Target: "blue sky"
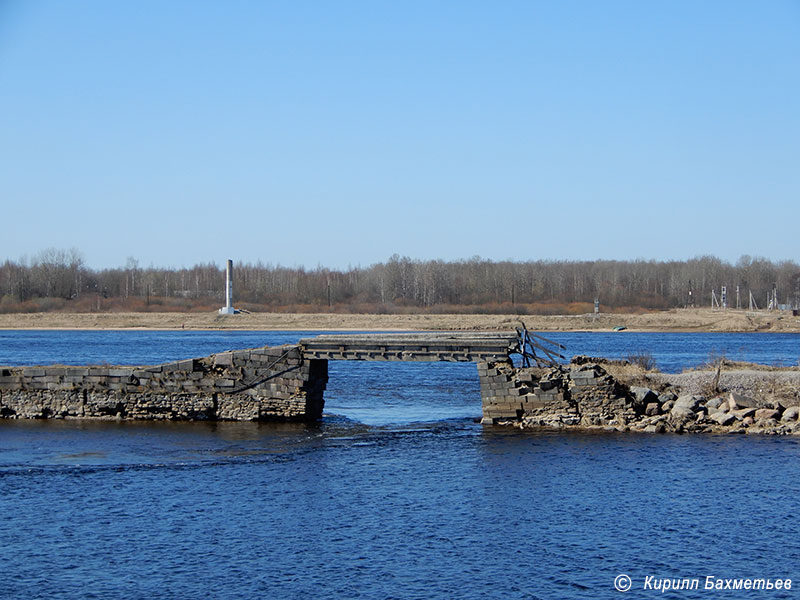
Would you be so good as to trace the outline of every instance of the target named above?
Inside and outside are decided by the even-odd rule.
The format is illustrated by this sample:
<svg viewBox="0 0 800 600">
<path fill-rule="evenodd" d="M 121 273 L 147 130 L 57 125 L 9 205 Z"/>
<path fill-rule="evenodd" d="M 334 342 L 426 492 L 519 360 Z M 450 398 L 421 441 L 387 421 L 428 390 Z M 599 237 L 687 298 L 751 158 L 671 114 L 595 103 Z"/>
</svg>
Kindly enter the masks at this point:
<svg viewBox="0 0 800 600">
<path fill-rule="evenodd" d="M 423 259 L 460 259 L 478 255 L 493 259 L 683 259 L 709 253 L 734 262 L 742 254 L 800 260 L 800 168 L 800 1 L 504 2 L 438 1 L 140 2 L 0 0 L 0 200 L 2 207 L 0 259 L 29 257 L 48 247 L 79 248 L 92 268 L 120 266 L 131 256 L 143 266 L 181 266 L 226 260 L 334 267 L 382 262 L 395 253 Z"/>
</svg>

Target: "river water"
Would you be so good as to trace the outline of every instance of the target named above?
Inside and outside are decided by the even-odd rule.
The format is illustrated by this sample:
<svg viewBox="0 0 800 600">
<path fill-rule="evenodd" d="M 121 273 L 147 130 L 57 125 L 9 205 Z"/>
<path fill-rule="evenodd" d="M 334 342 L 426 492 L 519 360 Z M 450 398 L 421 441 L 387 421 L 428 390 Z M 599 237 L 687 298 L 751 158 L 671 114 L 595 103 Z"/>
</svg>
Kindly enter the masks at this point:
<svg viewBox="0 0 800 600">
<path fill-rule="evenodd" d="M 324 420 L 316 425 L 30 421 L 0 421 L 0 598 L 637 598 L 661 596 L 658 590 L 642 589 L 647 577 L 698 579 L 699 589 L 666 594 L 666 598 L 749 597 L 753 591 L 704 591 L 705 577 L 793 579 L 793 590 L 756 592 L 761 598 L 795 598 L 800 594 L 800 527 L 797 517 L 800 482 L 800 440 L 793 438 L 520 432 L 479 426 L 480 404 L 475 365 L 439 363 L 331 363 Z M 0 364 L 150 364 L 225 350 L 297 341 L 303 332 L 0 332 Z M 662 369 L 674 371 L 721 354 L 738 359 L 795 365 L 800 355 L 800 336 L 769 334 L 622 334 L 551 334 L 571 353 L 622 357 L 635 352 L 650 352 Z M 622 573 L 631 576 L 633 588 L 626 595 L 614 590 L 614 579 Z"/>
</svg>

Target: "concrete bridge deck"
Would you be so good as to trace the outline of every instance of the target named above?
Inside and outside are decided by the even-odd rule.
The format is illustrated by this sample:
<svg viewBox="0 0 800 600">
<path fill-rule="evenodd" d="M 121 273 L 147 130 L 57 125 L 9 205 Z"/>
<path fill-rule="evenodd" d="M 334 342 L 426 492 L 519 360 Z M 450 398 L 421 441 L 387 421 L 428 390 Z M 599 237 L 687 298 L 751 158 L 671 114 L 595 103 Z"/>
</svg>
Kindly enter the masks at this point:
<svg viewBox="0 0 800 600">
<path fill-rule="evenodd" d="M 306 358 L 329 360 L 401 361 L 493 362 L 506 361 L 517 346 L 518 334 L 514 332 L 426 332 L 422 333 L 351 334 L 331 334 L 301 339 L 299 343 Z"/>
</svg>

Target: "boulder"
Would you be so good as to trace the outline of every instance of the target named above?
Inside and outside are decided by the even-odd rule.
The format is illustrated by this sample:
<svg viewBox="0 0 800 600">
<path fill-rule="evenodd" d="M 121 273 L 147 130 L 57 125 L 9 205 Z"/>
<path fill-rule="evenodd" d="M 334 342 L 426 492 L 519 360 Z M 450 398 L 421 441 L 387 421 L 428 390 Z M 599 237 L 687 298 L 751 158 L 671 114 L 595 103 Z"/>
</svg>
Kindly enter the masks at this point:
<svg viewBox="0 0 800 600">
<path fill-rule="evenodd" d="M 686 423 L 695 420 L 697 415 L 691 409 L 684 406 L 675 405 L 670 412 L 670 419 L 673 423 L 680 424 Z"/>
<path fill-rule="evenodd" d="M 659 414 L 660 410 L 659 404 L 656 402 L 652 402 L 647 404 L 645 410 L 645 414 L 649 416 L 654 416 Z"/>
<path fill-rule="evenodd" d="M 724 412 L 717 412 L 710 415 L 710 419 L 722 426 L 726 426 L 736 421 L 736 418 L 732 414 Z"/>
<path fill-rule="evenodd" d="M 754 416 L 754 420 L 759 421 L 765 419 L 773 419 L 777 420 L 780 416 L 780 412 L 778 410 L 767 408 L 756 409 Z"/>
<path fill-rule="evenodd" d="M 746 417 L 741 421 L 742 425 L 749 427 L 753 425 L 754 425 L 755 421 L 752 416 L 747 416 L 749 417 Z M 735 421 L 735 416 L 734 419 Z"/>
<path fill-rule="evenodd" d="M 658 403 L 659 398 L 650 388 L 638 386 L 631 386 L 630 390 L 634 397 L 635 402 L 643 406 L 652 403 Z"/>
<path fill-rule="evenodd" d="M 789 422 L 796 421 L 800 418 L 800 406 L 795 406 L 793 407 L 787 408 L 784 412 L 781 420 L 785 422 Z"/>
<path fill-rule="evenodd" d="M 675 402 L 673 408 L 685 408 L 694 411 L 700 406 L 702 399 L 701 397 L 692 395 L 681 395 Z"/>
<path fill-rule="evenodd" d="M 661 406 L 661 410 L 666 413 L 670 412 L 674 405 L 674 400 L 670 400 L 663 402 Z"/>
<path fill-rule="evenodd" d="M 723 398 L 716 397 L 707 401 L 705 405 L 710 412 L 716 412 L 724 402 Z"/>
<path fill-rule="evenodd" d="M 675 393 L 670 391 L 660 393 L 658 397 L 658 401 L 663 405 L 665 403 L 670 401 L 674 402 L 678 397 Z"/>
<path fill-rule="evenodd" d="M 743 409 L 735 410 L 731 410 L 730 414 L 732 414 L 736 419 L 740 421 L 748 417 L 754 417 L 756 410 L 755 408 L 745 408 Z"/>
<path fill-rule="evenodd" d="M 758 408 L 758 404 L 756 400 L 736 393 L 730 393 L 728 399 L 728 403 L 730 410 L 734 411 L 738 409 L 751 408 Z"/>
</svg>

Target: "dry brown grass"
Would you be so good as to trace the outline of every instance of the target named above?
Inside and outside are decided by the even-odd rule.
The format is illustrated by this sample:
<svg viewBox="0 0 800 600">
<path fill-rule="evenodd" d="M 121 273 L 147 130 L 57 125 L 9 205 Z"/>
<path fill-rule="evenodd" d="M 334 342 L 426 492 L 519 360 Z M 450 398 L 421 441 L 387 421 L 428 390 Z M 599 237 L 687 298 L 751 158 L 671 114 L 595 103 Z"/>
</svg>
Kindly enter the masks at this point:
<svg viewBox="0 0 800 600">
<path fill-rule="evenodd" d="M 323 312 L 256 312 L 220 318 L 214 308 L 197 306 L 182 311 L 175 305 L 161 307 L 158 312 L 140 312 L 115 306 L 119 312 L 95 311 L 71 312 L 61 311 L 0 314 L 0 329 L 50 329 L 59 328 L 92 329 L 148 328 L 155 329 L 216 329 L 291 330 L 513 330 L 523 320 L 530 331 L 609 331 L 622 324 L 630 331 L 800 331 L 800 317 L 787 317 L 778 313 L 765 313 L 748 317 L 744 311 L 721 311 L 705 309 L 652 312 L 641 314 L 594 314 L 522 315 L 505 313 L 491 314 L 443 314 L 421 313 L 409 310 L 408 314 L 379 314 Z M 151 310 L 159 307 L 149 305 Z M 241 305 L 249 310 L 250 305 Z"/>
<path fill-rule="evenodd" d="M 758 383 L 758 393 L 761 397 L 771 400 L 784 402 L 798 395 L 797 382 L 778 375 L 780 374 L 800 372 L 800 366 L 778 366 L 742 361 L 734 361 L 722 356 L 715 356 L 698 366 L 685 369 L 683 373 L 709 373 L 699 386 L 699 393 L 706 397 L 713 397 L 730 391 L 725 382 L 748 376 Z"/>
<path fill-rule="evenodd" d="M 736 361 L 725 358 L 720 358 L 707 361 L 702 364 L 684 369 L 684 372 L 701 371 L 716 370 L 718 367 L 721 371 L 744 370 L 768 372 L 795 371 L 800 370 L 800 365 L 782 366 L 769 365 L 743 361 Z"/>
<path fill-rule="evenodd" d="M 783 406 L 795 406 L 800 405 L 800 384 L 797 380 L 793 380 L 780 379 L 774 375 L 764 379 L 764 393 L 770 398 L 781 403 Z"/>
</svg>

